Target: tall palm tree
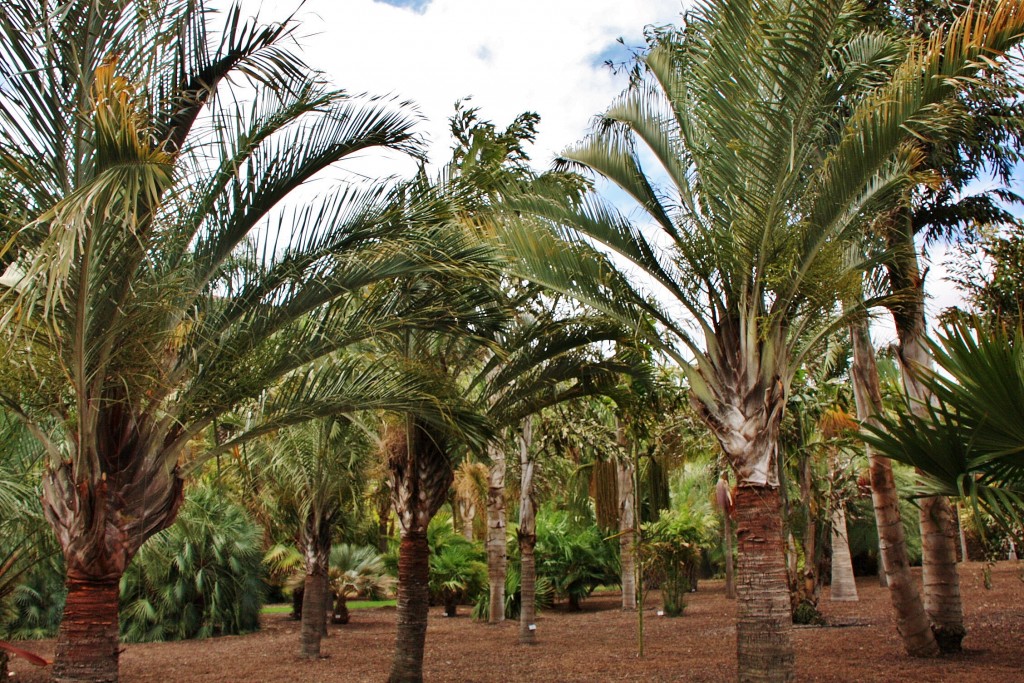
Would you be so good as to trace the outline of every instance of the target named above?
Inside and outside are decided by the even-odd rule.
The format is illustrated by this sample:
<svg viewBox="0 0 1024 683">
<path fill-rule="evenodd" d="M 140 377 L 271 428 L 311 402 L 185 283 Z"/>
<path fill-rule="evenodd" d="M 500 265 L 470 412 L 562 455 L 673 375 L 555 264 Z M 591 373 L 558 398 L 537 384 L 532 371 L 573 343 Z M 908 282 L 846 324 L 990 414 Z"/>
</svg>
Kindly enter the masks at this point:
<svg viewBox="0 0 1024 683">
<path fill-rule="evenodd" d="M 530 208 L 563 222 L 571 239 L 583 236 L 605 244 L 648 274 L 687 315 L 683 317 L 652 311 L 683 350 L 678 353 L 702 418 L 716 436 L 737 475 L 736 516 L 739 545 L 738 655 L 740 680 L 790 680 L 793 674 L 793 652 L 779 513 L 778 434 L 786 394 L 794 371 L 810 348 L 835 324 L 830 315 L 865 265 L 852 258 L 848 245 L 862 227 L 863 218 L 886 208 L 892 195 L 904 188 L 922 156 L 912 141 L 951 124 L 945 104 L 959 82 L 976 75 L 980 65 L 1017 41 L 1024 19 L 1019 1 L 980 6 L 912 52 L 882 85 L 856 97 L 864 71 L 876 71 L 884 53 L 870 34 L 848 35 L 843 24 L 844 1 L 744 2 L 710 0 L 689 13 L 684 29 L 653 32 L 651 49 L 639 61 L 632 86 L 605 113 L 588 139 L 563 153 L 566 162 L 606 176 L 637 202 L 652 230 L 641 229 L 593 200 L 565 208 L 538 199 Z M 651 157 L 663 175 L 655 176 L 643 164 Z"/>
<path fill-rule="evenodd" d="M 359 353 L 329 365 L 316 360 L 368 338 L 411 324 L 473 321 L 473 311 L 429 310 L 435 300 L 397 298 L 392 283 L 407 275 L 450 270 L 468 258 L 489 269 L 489 251 L 465 233 L 438 228 L 432 205 L 399 202 L 385 185 L 364 192 L 346 187 L 289 212 L 270 213 L 289 194 L 321 170 L 355 153 L 374 148 L 415 151 L 413 111 L 381 99 L 357 99 L 329 88 L 286 47 L 294 26 L 289 21 L 264 26 L 244 19 L 238 5 L 225 12 L 221 31 L 210 30 L 210 14 L 201 1 L 11 1 L 0 16 L 0 127 L 4 135 L 0 205 L 25 208 L 3 216 L 5 234 L 13 235 L 19 276 L 0 300 L 6 358 L 30 379 L 2 396 L 44 443 L 50 459 L 43 483 L 46 516 L 57 533 L 66 560 L 68 596 L 53 669 L 58 680 L 117 680 L 118 580 L 141 543 L 173 521 L 182 499 L 182 479 L 206 456 L 189 445 L 222 413 L 245 404 L 261 403 L 260 420 L 220 445 L 222 449 L 290 423 L 356 408 L 433 406 L 423 381 Z M 61 424 L 65 440 L 50 439 L 41 427 L 42 415 Z"/>
</svg>

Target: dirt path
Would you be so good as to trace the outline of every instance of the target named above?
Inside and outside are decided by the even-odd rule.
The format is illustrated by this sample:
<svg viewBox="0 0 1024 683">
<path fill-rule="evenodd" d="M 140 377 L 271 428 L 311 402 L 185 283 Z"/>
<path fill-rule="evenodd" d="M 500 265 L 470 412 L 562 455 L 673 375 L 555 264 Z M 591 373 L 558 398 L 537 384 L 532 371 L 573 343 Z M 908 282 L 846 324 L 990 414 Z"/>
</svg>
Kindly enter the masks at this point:
<svg viewBox="0 0 1024 683">
<path fill-rule="evenodd" d="M 651 603 L 645 612 L 646 652 L 642 659 L 637 656 L 636 615 L 617 610 L 619 595 L 601 595 L 585 601 L 582 613 L 548 610 L 538 618 L 538 645 L 521 646 L 517 643 L 518 623 L 491 626 L 471 621 L 467 615 L 447 620 L 438 608 L 431 610 L 425 657 L 425 677 L 428 682 L 555 681 L 727 681 L 735 679 L 735 603 L 725 600 L 721 582 L 707 581 L 690 598 L 684 616 L 676 619 L 658 618 Z M 983 590 L 981 563 L 962 565 L 962 579 L 969 631 L 963 655 L 933 660 L 913 660 L 902 653 L 885 591 L 872 579 L 859 580 L 860 603 L 830 603 L 826 592 L 821 605 L 834 627 L 796 629 L 797 680 L 918 683 L 948 681 L 1024 682 L 1024 565 L 1002 562 L 993 570 L 994 590 Z M 265 616 L 263 629 L 257 634 L 175 643 L 126 645 L 121 661 L 122 683 L 152 682 L 319 681 L 384 681 L 388 674 L 394 635 L 394 608 L 356 611 L 349 626 L 333 627 L 323 649 L 328 658 L 312 663 L 298 660 L 298 624 L 281 615 Z M 48 673 L 15 661 L 13 681 L 46 681 Z M 53 642 L 31 643 L 32 649 L 52 657 Z"/>
</svg>

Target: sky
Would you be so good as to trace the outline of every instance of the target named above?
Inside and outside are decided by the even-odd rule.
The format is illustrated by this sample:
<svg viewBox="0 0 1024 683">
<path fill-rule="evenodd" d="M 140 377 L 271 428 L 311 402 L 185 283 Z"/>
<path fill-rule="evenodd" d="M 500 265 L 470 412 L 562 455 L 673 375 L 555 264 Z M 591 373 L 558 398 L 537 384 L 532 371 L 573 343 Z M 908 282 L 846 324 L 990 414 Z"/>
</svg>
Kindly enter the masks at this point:
<svg viewBox="0 0 1024 683">
<path fill-rule="evenodd" d="M 607 59 L 623 62 L 630 53 L 615 41 L 621 37 L 628 46 L 642 46 L 644 25 L 675 23 L 683 10 L 682 0 L 309 0 L 296 10 L 297 0 L 243 0 L 248 11 L 257 9 L 262 20 L 281 19 L 295 9 L 302 55 L 314 67 L 323 71 L 334 85 L 355 93 L 390 94 L 414 101 L 426 119 L 422 128 L 431 142 L 430 158 L 440 164 L 451 156 L 447 123 L 457 100 L 472 97 L 471 105 L 480 108 L 480 117 L 503 128 L 525 110 L 541 115 L 538 139 L 531 155 L 537 168 L 545 168 L 560 150 L 582 137 L 592 117 L 605 109 L 626 81 L 603 64 Z"/>
<path fill-rule="evenodd" d="M 625 76 L 610 69 L 605 61 L 621 63 L 629 58 L 629 47 L 642 47 L 644 26 L 677 23 L 687 0 L 308 0 L 300 6 L 299 0 L 242 0 L 244 9 L 266 21 L 281 20 L 294 11 L 300 27 L 296 34 L 306 62 L 324 72 L 331 84 L 355 93 L 393 96 L 414 101 L 423 119 L 420 129 L 429 141 L 429 158 L 438 166 L 450 157 L 448 122 L 457 99 L 471 98 L 470 105 L 480 108 L 480 118 L 504 127 L 523 111 L 534 111 L 541 116 L 537 141 L 530 153 L 537 170 L 545 170 L 560 150 L 582 138 L 592 118 L 606 108 L 625 85 Z M 958 292 L 945 280 L 947 248 L 933 247 L 928 264 L 929 320 L 934 321 L 939 311 L 960 301 Z M 364 176 L 409 175 L 414 168 L 410 160 L 396 156 L 383 160 L 376 154 L 349 169 Z M 881 316 L 873 329 L 876 343 L 890 343 L 895 336 L 886 316 Z"/>
</svg>

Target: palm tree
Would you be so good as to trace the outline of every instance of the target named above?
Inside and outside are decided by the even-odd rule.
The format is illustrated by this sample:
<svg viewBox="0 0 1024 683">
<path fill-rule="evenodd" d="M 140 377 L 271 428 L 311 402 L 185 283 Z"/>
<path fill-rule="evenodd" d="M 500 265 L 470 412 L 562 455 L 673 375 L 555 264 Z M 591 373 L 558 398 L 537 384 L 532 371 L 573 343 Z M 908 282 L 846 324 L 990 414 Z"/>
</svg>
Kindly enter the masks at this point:
<svg viewBox="0 0 1024 683">
<path fill-rule="evenodd" d="M 451 321 L 451 309 L 429 310 L 432 299 L 398 299 L 391 284 L 406 275 L 444 270 L 468 256 L 487 270 L 486 250 L 463 232 L 439 229 L 431 206 L 396 201 L 385 185 L 364 192 L 345 187 L 290 212 L 270 213 L 294 189 L 328 166 L 353 154 L 378 147 L 413 152 L 413 112 L 397 103 L 353 98 L 331 89 L 285 47 L 294 27 L 289 21 L 264 26 L 244 20 L 237 5 L 226 13 L 221 32 L 211 36 L 203 2 L 13 0 L 0 16 L 0 121 L 6 142 L 0 154 L 2 205 L 26 208 L 3 217 L 5 234 L 14 235 L 20 277 L 0 300 L 7 359 L 31 379 L 2 396 L 45 445 L 50 461 L 43 481 L 46 516 L 56 532 L 66 560 L 68 597 L 57 648 L 55 677 L 65 680 L 117 680 L 117 582 L 142 542 L 173 522 L 182 498 L 182 480 L 207 456 L 189 444 L 224 412 L 245 404 L 262 403 L 259 420 L 218 447 L 222 450 L 287 424 L 355 408 L 432 406 L 423 381 L 359 353 L 329 365 L 316 360 L 368 338 L 420 322 Z M 66 439 L 47 438 L 40 415 L 59 422 Z"/>
<path fill-rule="evenodd" d="M 735 3 L 718 0 L 703 4 L 688 15 L 685 29 L 654 31 L 651 49 L 639 61 L 632 87 L 603 115 L 589 139 L 563 153 L 566 163 L 606 176 L 634 199 L 658 234 L 656 238 L 594 200 L 567 207 L 538 200 L 523 205 L 564 223 L 569 239 L 585 236 L 609 247 L 644 271 L 687 313 L 686 320 L 651 309 L 684 352 L 677 352 L 702 417 L 716 436 L 737 475 L 736 513 L 739 544 L 738 658 L 740 680 L 790 680 L 793 674 L 793 651 L 779 512 L 778 435 L 786 394 L 794 372 L 813 345 L 836 324 L 829 315 L 865 265 L 851 258 L 848 246 L 862 227 L 863 218 L 886 208 L 891 195 L 905 186 L 921 155 L 912 142 L 951 123 L 937 104 L 947 102 L 957 83 L 976 75 L 981 59 L 988 60 L 1017 41 L 1024 18 L 1018 1 L 973 8 L 946 33 L 936 31 L 928 44 L 914 50 L 885 82 L 865 95 L 857 91 L 862 73 L 878 71 L 882 57 L 870 35 L 843 35 L 843 1 L 819 1 Z M 656 178 L 642 165 L 641 147 L 654 159 L 671 189 L 656 188 Z"/>
<path fill-rule="evenodd" d="M 305 565 L 300 643 L 300 656 L 314 659 L 320 657 L 320 641 L 326 622 L 332 537 L 337 527 L 358 503 L 361 497 L 370 446 L 363 431 L 345 417 L 314 420 L 284 428 L 269 439 L 257 441 L 250 451 L 258 461 L 265 494 L 273 490 L 279 508 L 288 508 L 297 523 L 296 535 Z"/>
</svg>

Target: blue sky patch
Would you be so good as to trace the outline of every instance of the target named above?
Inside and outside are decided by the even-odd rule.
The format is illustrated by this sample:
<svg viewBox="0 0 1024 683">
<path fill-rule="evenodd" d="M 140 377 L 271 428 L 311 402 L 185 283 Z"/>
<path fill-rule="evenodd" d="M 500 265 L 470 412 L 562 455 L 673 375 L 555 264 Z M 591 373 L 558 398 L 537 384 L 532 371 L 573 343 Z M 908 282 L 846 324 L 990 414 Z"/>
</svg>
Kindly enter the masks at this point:
<svg viewBox="0 0 1024 683">
<path fill-rule="evenodd" d="M 602 50 L 590 56 L 590 65 L 596 68 L 603 67 L 607 62 L 611 62 L 617 67 L 621 66 L 624 62 L 629 64 L 632 60 L 632 53 L 631 48 L 636 50 L 636 46 L 642 44 L 642 40 L 638 41 L 631 41 L 627 40 L 624 44 L 618 41 L 614 41 L 605 46 Z"/>
<path fill-rule="evenodd" d="M 430 4 L 432 0 L 374 0 L 374 2 L 390 5 L 391 6 L 410 10 L 418 14 L 424 14 L 427 8 Z"/>
</svg>

